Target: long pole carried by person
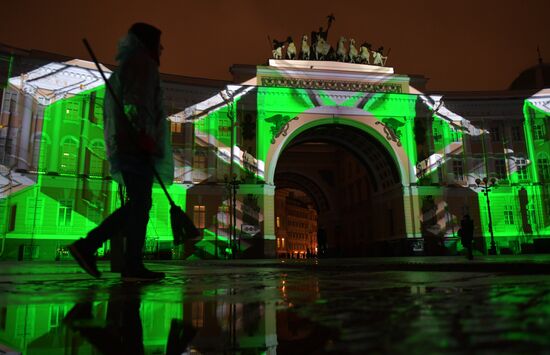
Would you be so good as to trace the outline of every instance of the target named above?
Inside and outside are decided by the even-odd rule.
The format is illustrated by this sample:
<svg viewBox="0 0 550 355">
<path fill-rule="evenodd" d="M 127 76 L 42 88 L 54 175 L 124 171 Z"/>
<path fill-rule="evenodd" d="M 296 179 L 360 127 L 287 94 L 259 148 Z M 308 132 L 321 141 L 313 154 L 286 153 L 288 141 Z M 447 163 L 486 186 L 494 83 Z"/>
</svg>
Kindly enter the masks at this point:
<svg viewBox="0 0 550 355">
<path fill-rule="evenodd" d="M 200 235 L 200 234 L 194 224 L 180 207 L 175 204 L 166 187 L 153 164 L 151 162 L 151 168 L 155 177 L 163 190 L 169 202 L 171 207 L 170 211 L 172 232 L 174 239 L 174 244 L 178 245 L 182 243 L 185 239 L 194 238 Z M 122 113 L 123 117 L 127 117 L 122 103 L 115 93 L 107 79 L 90 45 L 84 37 L 83 42 L 98 70 L 105 83 L 106 87 L 121 113 Z"/>
</svg>

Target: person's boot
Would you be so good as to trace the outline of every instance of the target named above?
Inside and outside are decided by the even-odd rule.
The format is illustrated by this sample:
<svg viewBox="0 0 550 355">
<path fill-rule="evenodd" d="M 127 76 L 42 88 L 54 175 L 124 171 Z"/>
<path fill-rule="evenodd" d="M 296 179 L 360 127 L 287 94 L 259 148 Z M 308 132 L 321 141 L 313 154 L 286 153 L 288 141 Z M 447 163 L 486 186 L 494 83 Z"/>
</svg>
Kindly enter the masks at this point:
<svg viewBox="0 0 550 355">
<path fill-rule="evenodd" d="M 141 282 L 156 281 L 161 280 L 165 278 L 165 272 L 156 272 L 148 269 L 143 265 L 139 266 L 135 267 L 125 270 L 121 273 L 121 280 L 125 282 Z"/>
<path fill-rule="evenodd" d="M 134 239 L 127 238 L 125 260 L 125 264 L 121 273 L 121 280 L 124 282 L 146 282 L 157 281 L 165 278 L 165 274 L 162 272 L 155 272 L 147 269 L 144 265 L 142 260 L 143 256 L 143 248 L 145 241 L 145 236 L 144 238 Z"/>
<path fill-rule="evenodd" d="M 81 238 L 72 244 L 68 246 L 69 251 L 73 257 L 77 262 L 81 268 L 93 277 L 98 278 L 102 275 L 97 268 L 95 253 L 92 249 L 88 247 L 86 241 Z"/>
<path fill-rule="evenodd" d="M 126 260 L 124 268 L 121 274 L 122 281 L 127 282 L 140 282 L 157 281 L 165 278 L 165 273 L 152 271 L 145 267 L 142 260 L 143 254 L 143 249 L 145 242 L 145 235 L 141 238 L 136 238 L 132 240 L 128 238 L 126 245 L 126 254 L 125 258 Z"/>
</svg>

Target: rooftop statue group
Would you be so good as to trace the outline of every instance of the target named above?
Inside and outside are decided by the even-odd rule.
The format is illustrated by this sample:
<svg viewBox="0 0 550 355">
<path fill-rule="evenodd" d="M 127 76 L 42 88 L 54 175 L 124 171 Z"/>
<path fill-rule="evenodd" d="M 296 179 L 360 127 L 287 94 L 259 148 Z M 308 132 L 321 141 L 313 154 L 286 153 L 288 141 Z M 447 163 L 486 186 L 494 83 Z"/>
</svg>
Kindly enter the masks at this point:
<svg viewBox="0 0 550 355">
<path fill-rule="evenodd" d="M 311 38 L 306 34 L 302 35 L 301 46 L 301 50 L 299 56 L 297 48 L 291 36 L 288 36 L 286 41 L 270 40 L 273 47 L 272 51 L 273 59 L 281 59 L 322 60 L 327 60 L 384 66 L 388 57 L 383 55 L 384 46 L 374 50 L 370 43 L 365 42 L 357 48 L 356 43 L 354 39 L 349 39 L 349 45 L 345 46 L 348 39 L 342 36 L 337 43 L 336 50 L 328 43 L 328 32 L 335 18 L 333 15 L 329 15 L 327 28 L 325 32 L 321 26 L 318 31 L 311 31 Z"/>
</svg>

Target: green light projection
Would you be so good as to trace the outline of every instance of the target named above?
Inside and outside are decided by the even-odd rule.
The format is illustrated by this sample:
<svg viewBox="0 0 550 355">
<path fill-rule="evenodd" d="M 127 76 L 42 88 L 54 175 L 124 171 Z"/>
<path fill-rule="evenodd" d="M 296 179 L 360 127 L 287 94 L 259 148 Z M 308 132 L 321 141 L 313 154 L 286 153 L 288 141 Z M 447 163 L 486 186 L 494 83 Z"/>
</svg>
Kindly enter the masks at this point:
<svg viewBox="0 0 550 355">
<path fill-rule="evenodd" d="M 177 204 L 184 208 L 201 204 L 189 196 L 191 188 L 206 182 L 222 186 L 229 173 L 231 150 L 234 156 L 234 174 L 243 181 L 254 184 L 262 183 L 265 178 L 265 164 L 270 148 L 279 137 L 288 135 L 289 122 L 296 120 L 300 125 L 300 115 L 324 107 L 340 107 L 359 110 L 376 119 L 384 135 L 381 142 L 389 151 L 390 141 L 402 148 L 410 165 L 415 169 L 419 194 L 424 194 L 428 187 L 441 182 L 441 172 L 454 170 L 450 155 L 469 161 L 462 144 L 478 135 L 485 137 L 483 130 L 473 127 L 466 121 L 441 115 L 440 101 L 428 104 L 430 99 L 416 94 L 348 92 L 341 99 L 332 91 L 281 87 L 256 87 L 193 120 L 194 141 L 192 163 L 185 163 L 193 178 L 193 182 L 173 184 L 169 189 Z M 28 172 L 26 184 L 11 186 L 3 201 L 4 233 L 10 238 L 57 241 L 60 245 L 84 235 L 118 206 L 118 185 L 108 178 L 108 164 L 105 160 L 102 107 L 104 87 L 100 86 L 48 103 L 41 104 L 44 109 L 43 119 L 37 119 L 33 150 L 36 173 Z M 524 115 L 525 157 L 510 150 L 506 152 L 506 175 L 490 193 L 494 235 L 499 246 L 532 243 L 533 238 L 550 236 L 549 169 L 548 111 L 527 98 L 523 108 Z M 219 255 L 227 241 L 226 231 L 218 227 L 224 218 L 217 215 L 229 205 L 226 193 L 220 199 L 208 201 L 206 208 L 215 218 L 205 218 L 204 239 L 196 246 L 204 256 Z M 169 206 L 160 188 L 154 187 L 148 239 L 169 247 L 172 239 L 169 222 Z M 485 196 L 471 184 L 460 187 L 475 197 L 478 216 L 479 230 L 487 241 L 489 236 Z M 449 206 L 459 203 L 447 196 L 447 189 L 438 187 L 433 194 L 439 202 L 439 211 L 452 211 L 451 235 L 456 235 L 456 226 L 462 212 Z M 485 173 L 485 167 L 468 172 L 470 177 Z M 419 133 L 426 133 L 426 142 L 421 143 Z M 240 206 L 238 223 L 244 223 Z M 371 127 L 359 127 L 372 134 Z M 426 126 L 419 129 L 419 125 L 425 118 Z"/>
<path fill-rule="evenodd" d="M 524 117 L 523 130 L 525 141 L 526 155 L 516 156 L 512 150 L 508 149 L 508 176 L 504 179 L 499 179 L 490 192 L 491 214 L 493 222 L 493 233 L 498 245 L 512 249 L 527 247 L 535 238 L 550 237 L 550 172 L 548 164 L 550 151 L 550 141 L 547 135 L 549 112 L 535 105 L 531 99 L 526 99 L 524 103 L 523 110 Z M 483 235 L 489 239 L 490 236 L 487 205 L 485 196 L 479 192 L 480 217 Z"/>
<path fill-rule="evenodd" d="M 119 206 L 117 194 L 119 184 L 109 179 L 108 164 L 105 158 L 105 148 L 103 140 L 103 99 L 105 89 L 103 85 L 54 102 L 44 108 L 44 114 L 41 126 L 39 147 L 35 146 L 38 162 L 36 171 L 28 174 L 36 183 L 8 197 L 10 206 L 17 206 L 17 210 L 26 211 L 15 218 L 15 226 L 8 236 L 26 239 L 47 239 L 58 240 L 61 245 L 69 240 L 82 237 Z M 153 207 L 151 211 L 151 220 L 148 227 L 148 238 L 168 242 L 172 240 L 169 218 L 169 205 L 160 187 L 155 186 L 153 190 Z M 186 194 L 186 185 L 174 184 L 168 188 L 176 203 L 185 208 Z"/>
</svg>

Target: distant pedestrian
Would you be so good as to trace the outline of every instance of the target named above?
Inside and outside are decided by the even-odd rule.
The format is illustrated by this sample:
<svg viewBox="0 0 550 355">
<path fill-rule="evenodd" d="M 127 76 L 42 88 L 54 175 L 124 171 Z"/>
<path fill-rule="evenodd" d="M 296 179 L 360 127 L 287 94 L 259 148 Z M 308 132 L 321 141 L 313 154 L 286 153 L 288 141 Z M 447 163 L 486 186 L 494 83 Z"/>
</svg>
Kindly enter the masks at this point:
<svg viewBox="0 0 550 355">
<path fill-rule="evenodd" d="M 118 66 L 109 80 L 113 88 L 115 98 L 107 90 L 104 107 L 104 127 L 108 160 L 111 166 L 111 175 L 119 183 L 125 186 L 128 197 L 128 201 L 87 234 L 86 238 L 78 240 L 68 247 L 72 255 L 82 268 L 92 276 L 97 278 L 101 276 L 96 265 L 95 252 L 106 241 L 122 233 L 126 238 L 124 254 L 124 262 L 121 274 L 123 281 L 145 281 L 158 280 L 165 277 L 165 273 L 148 270 L 143 264 L 142 256 L 150 210 L 152 205 L 153 165 L 165 184 L 171 184 L 173 179 L 173 162 L 168 121 L 163 110 L 163 98 L 160 84 L 159 67 L 161 51 L 161 30 L 144 23 L 135 23 L 129 30 L 127 35 L 119 44 L 117 58 Z M 121 101 L 124 113 L 115 104 L 117 99 Z"/>
<path fill-rule="evenodd" d="M 461 223 L 461 227 L 458 232 L 459 237 L 461 238 L 461 242 L 464 247 L 467 251 L 467 258 L 472 261 L 473 257 L 473 252 L 472 247 L 474 227 L 473 221 L 468 214 L 463 216 Z"/>
<path fill-rule="evenodd" d="M 323 228 L 319 228 L 317 232 L 318 255 L 319 257 L 326 256 L 327 250 L 327 244 L 326 246 L 327 240 L 327 236 L 326 232 Z"/>
</svg>

